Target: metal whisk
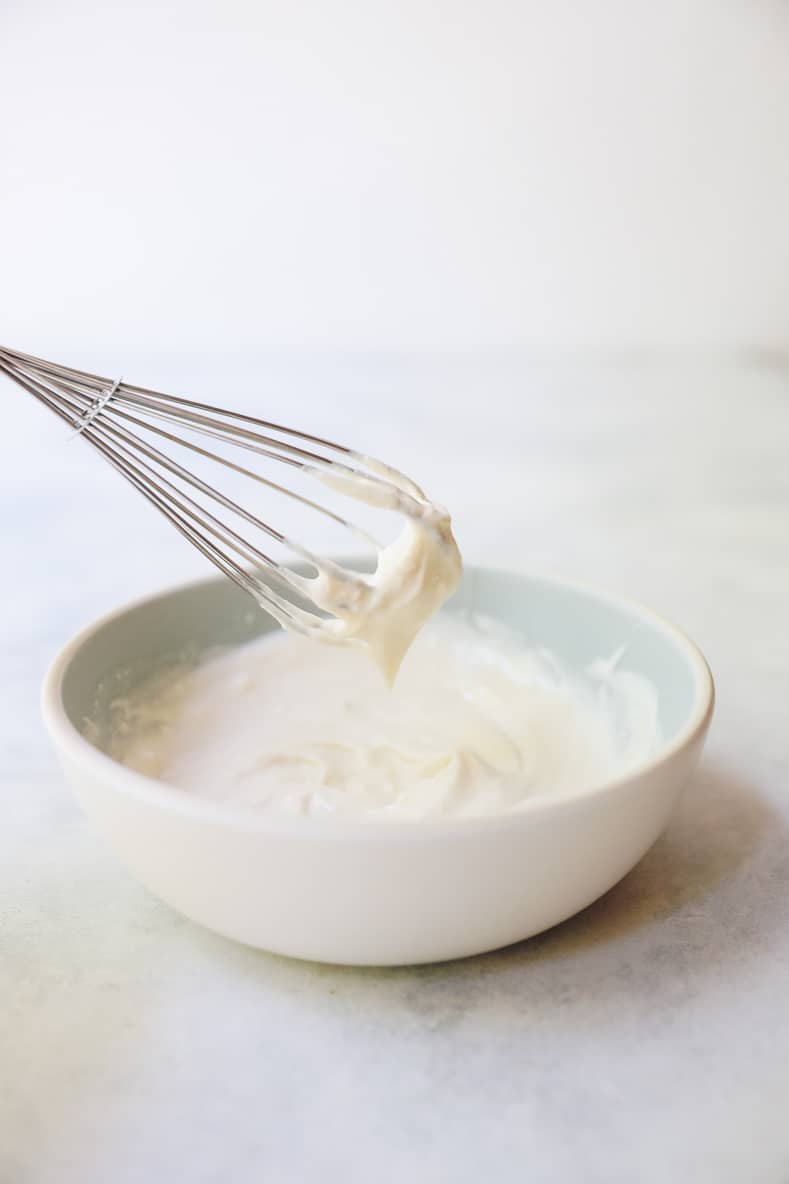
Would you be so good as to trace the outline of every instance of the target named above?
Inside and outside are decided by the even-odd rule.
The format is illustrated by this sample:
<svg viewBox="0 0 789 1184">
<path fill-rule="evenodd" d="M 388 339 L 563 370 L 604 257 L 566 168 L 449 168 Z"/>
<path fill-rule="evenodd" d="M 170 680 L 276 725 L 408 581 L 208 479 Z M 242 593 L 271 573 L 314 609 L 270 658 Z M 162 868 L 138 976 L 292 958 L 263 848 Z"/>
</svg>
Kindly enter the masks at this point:
<svg viewBox="0 0 789 1184">
<path fill-rule="evenodd" d="M 228 520 L 228 515 L 249 524 L 299 558 L 346 581 L 350 597 L 362 577 L 336 565 L 293 540 L 188 469 L 157 445 L 159 441 L 185 448 L 292 499 L 352 531 L 354 535 L 377 548 L 372 537 L 329 508 L 196 441 L 208 437 L 294 468 L 341 489 L 343 481 L 361 482 L 368 502 L 416 513 L 429 504 L 415 483 L 371 458 L 317 436 L 250 416 L 99 376 L 0 347 L 0 370 L 57 414 L 87 440 L 205 556 L 287 627 L 308 633 L 318 631 L 326 618 L 310 600 L 309 581 L 291 571 L 288 566 L 242 536 Z"/>
</svg>

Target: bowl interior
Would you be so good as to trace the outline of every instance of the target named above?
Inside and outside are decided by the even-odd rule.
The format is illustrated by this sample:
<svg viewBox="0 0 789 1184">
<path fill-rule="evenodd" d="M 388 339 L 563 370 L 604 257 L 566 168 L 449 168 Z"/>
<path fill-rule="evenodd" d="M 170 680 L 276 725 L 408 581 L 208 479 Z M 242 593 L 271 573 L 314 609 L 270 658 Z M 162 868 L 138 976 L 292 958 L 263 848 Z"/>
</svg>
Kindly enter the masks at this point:
<svg viewBox="0 0 789 1184">
<path fill-rule="evenodd" d="M 532 644 L 552 649 L 569 668 L 578 670 L 625 647 L 620 667 L 646 676 L 657 689 L 660 730 L 664 744 L 670 744 L 702 708 L 709 692 L 709 676 L 703 659 L 693 645 L 667 623 L 640 607 L 570 583 L 478 568 L 467 568 L 460 590 L 445 608 L 451 612 L 479 611 L 516 629 Z M 220 578 L 180 588 L 124 610 L 84 634 L 66 653 L 60 690 L 63 709 L 74 727 L 93 743 L 102 746 L 111 701 L 154 673 L 183 658 L 195 658 L 215 646 L 233 646 L 279 627 L 229 580 Z"/>
</svg>

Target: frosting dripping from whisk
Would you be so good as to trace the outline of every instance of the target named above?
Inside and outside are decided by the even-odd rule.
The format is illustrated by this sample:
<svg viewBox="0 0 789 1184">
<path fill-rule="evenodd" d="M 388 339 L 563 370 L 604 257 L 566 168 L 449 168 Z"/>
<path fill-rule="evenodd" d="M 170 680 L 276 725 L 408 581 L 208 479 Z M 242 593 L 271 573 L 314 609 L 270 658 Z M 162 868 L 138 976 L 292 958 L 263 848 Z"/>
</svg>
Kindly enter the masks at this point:
<svg viewBox="0 0 789 1184">
<path fill-rule="evenodd" d="M 314 475 L 336 491 L 379 508 L 397 512 L 404 517 L 403 527 L 394 541 L 378 550 L 376 570 L 371 574 L 357 573 L 328 560 L 309 556 L 318 573 L 315 577 L 293 576 L 289 577 L 316 606 L 331 616 L 314 622 L 308 630 L 312 635 L 330 642 L 345 642 L 364 647 L 388 684 L 392 685 L 404 657 L 423 625 L 457 589 L 462 571 L 462 559 L 452 532 L 449 512 L 429 500 L 416 484 L 393 468 L 367 457 L 360 458 L 371 475 L 336 464 L 325 470 L 314 470 Z"/>
</svg>

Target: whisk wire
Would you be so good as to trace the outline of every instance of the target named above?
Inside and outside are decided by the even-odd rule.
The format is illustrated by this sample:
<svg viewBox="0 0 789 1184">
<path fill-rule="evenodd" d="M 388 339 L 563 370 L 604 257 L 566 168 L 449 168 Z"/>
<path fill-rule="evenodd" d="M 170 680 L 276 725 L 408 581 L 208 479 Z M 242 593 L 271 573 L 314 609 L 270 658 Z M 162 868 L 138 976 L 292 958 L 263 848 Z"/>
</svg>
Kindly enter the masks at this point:
<svg viewBox="0 0 789 1184">
<path fill-rule="evenodd" d="M 211 439 L 318 477 L 332 474 L 363 476 L 371 485 L 388 486 L 379 473 L 359 468 L 369 462 L 348 448 L 318 436 L 246 414 L 114 380 L 8 349 L 0 349 L 0 370 L 74 428 L 200 552 L 280 620 L 308 632 L 323 618 L 315 606 L 305 608 L 305 582 L 267 552 L 249 541 L 228 522 L 195 498 L 199 495 L 321 569 L 321 563 L 311 551 L 284 534 L 154 445 L 149 436 L 191 451 L 331 519 L 375 548 L 374 538 L 325 505 L 182 434 L 185 430 L 203 439 Z"/>
</svg>

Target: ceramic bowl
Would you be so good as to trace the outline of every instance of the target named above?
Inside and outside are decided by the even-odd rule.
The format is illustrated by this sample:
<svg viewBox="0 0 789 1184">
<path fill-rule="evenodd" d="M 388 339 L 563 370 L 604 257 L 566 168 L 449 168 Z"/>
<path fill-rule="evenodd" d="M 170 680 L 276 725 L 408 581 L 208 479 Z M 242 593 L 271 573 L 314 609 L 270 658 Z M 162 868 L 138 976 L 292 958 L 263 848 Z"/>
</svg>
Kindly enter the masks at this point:
<svg viewBox="0 0 789 1184">
<path fill-rule="evenodd" d="M 244 642 L 276 626 L 235 586 L 223 578 L 181 587 L 111 613 L 76 636 L 54 661 L 43 687 L 43 716 L 64 770 L 84 810 L 131 871 L 157 896 L 198 923 L 236 940 L 285 955 L 343 964 L 394 965 L 454 959 L 513 943 L 559 923 L 607 891 L 637 863 L 663 830 L 700 754 L 713 710 L 713 683 L 706 662 L 694 644 L 651 611 L 620 598 L 566 582 L 471 567 L 447 612 L 474 608 L 513 627 L 535 644 L 551 648 L 569 668 L 580 669 L 626 645 L 622 667 L 646 676 L 657 688 L 662 741 L 656 756 L 627 775 L 572 795 L 533 798 L 515 812 L 497 816 L 414 822 L 275 819 L 246 808 L 196 798 L 122 767 L 96 746 L 111 700 L 182 653 Z"/>
</svg>

